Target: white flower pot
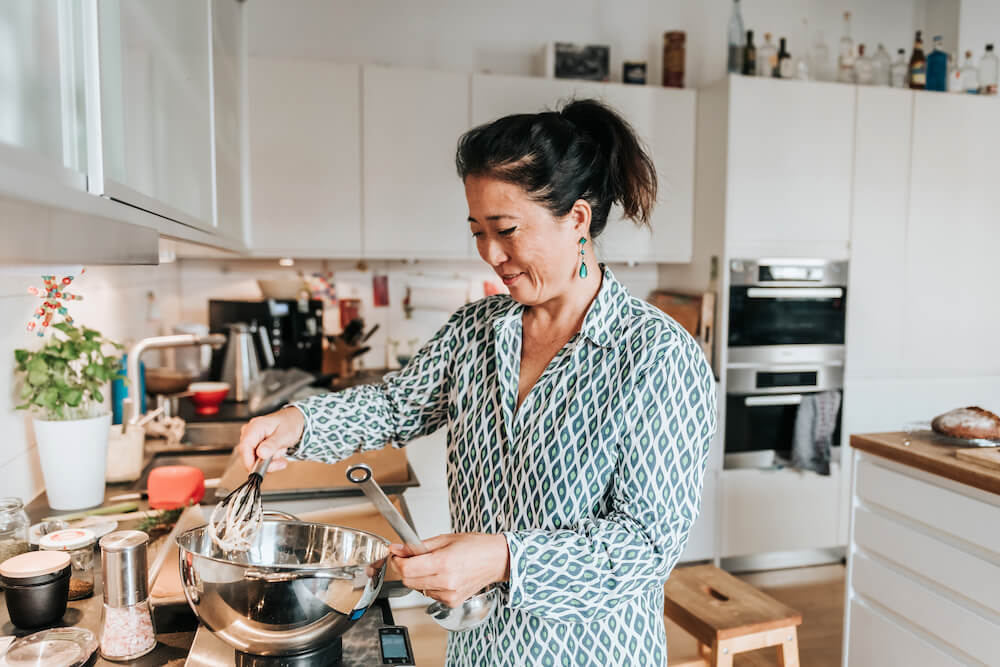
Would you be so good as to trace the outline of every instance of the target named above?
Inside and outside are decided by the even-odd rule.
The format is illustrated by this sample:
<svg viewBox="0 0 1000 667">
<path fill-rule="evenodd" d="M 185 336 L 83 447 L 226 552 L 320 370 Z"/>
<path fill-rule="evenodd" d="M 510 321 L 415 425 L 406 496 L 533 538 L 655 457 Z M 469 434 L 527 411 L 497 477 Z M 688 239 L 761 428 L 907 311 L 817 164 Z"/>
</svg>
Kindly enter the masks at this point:
<svg viewBox="0 0 1000 667">
<path fill-rule="evenodd" d="M 56 421 L 33 420 L 34 429 L 49 506 L 56 510 L 72 510 L 98 506 L 104 501 L 106 464 L 111 414 L 80 420 Z"/>
</svg>

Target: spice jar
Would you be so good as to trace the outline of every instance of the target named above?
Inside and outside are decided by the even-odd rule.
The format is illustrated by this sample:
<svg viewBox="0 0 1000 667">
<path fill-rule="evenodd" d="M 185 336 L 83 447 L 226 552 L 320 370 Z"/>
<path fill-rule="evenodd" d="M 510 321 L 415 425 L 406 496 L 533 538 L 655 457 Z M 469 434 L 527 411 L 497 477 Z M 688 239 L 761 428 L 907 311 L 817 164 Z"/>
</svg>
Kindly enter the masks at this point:
<svg viewBox="0 0 1000 667">
<path fill-rule="evenodd" d="M 69 600 L 77 600 L 90 597 L 94 590 L 94 548 L 96 537 L 93 531 L 85 529 L 65 529 L 50 533 L 42 537 L 39 542 L 39 549 L 47 551 L 61 551 L 66 552 L 70 555 L 72 568 L 69 589 Z"/>
<path fill-rule="evenodd" d="M 686 36 L 684 31 L 670 31 L 664 33 L 663 66 L 662 78 L 664 87 L 672 87 L 683 88 L 684 84 L 685 56 L 685 46 Z"/>
<path fill-rule="evenodd" d="M 108 660 L 123 661 L 131 660 L 146 654 L 155 648 L 156 640 L 148 598 L 147 579 L 147 553 L 148 535 L 141 531 L 128 530 L 111 533 L 100 539 L 104 585 L 103 596 L 104 600 L 100 636 L 100 654 Z"/>
<path fill-rule="evenodd" d="M 11 621 L 17 627 L 29 629 L 53 624 L 63 616 L 67 607 L 67 595 L 71 569 L 69 556 L 64 553 L 35 551 L 12 557 L 0 565 L 0 583 L 5 589 L 4 596 Z"/>
<path fill-rule="evenodd" d="M 25 553 L 29 550 L 28 534 L 30 523 L 21 500 L 15 497 L 0 498 L 0 563 L 12 557 Z"/>
</svg>

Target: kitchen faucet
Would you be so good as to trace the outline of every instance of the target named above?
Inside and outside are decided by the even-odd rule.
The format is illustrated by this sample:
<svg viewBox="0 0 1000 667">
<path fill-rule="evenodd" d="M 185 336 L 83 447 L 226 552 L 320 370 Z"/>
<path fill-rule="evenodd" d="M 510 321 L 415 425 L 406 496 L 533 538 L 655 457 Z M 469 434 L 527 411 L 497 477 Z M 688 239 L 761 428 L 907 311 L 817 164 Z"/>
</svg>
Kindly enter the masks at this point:
<svg viewBox="0 0 1000 667">
<path fill-rule="evenodd" d="M 226 337 L 221 334 L 198 335 L 192 334 L 175 334 L 177 335 L 158 336 L 141 339 L 130 348 L 127 355 L 127 365 L 126 372 L 129 390 L 125 412 L 127 416 L 123 421 L 127 424 L 136 424 L 142 416 L 141 403 L 141 397 L 137 396 L 139 388 L 139 364 L 141 356 L 146 350 L 155 349 L 201 345 L 206 344 L 216 348 L 222 347 L 226 342 Z"/>
</svg>

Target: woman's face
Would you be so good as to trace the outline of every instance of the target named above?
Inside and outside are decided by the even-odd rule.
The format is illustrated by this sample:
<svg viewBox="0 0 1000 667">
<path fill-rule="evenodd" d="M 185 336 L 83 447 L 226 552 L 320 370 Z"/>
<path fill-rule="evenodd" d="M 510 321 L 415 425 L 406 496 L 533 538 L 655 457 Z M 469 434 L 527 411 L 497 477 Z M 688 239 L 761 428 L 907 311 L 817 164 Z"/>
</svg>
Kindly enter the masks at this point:
<svg viewBox="0 0 1000 667">
<path fill-rule="evenodd" d="M 468 176 L 465 180 L 470 229 L 475 238 L 479 254 L 501 279 L 515 300 L 526 305 L 536 305 L 565 294 L 574 284 L 574 279 L 579 269 L 580 237 L 589 241 L 585 247 L 588 260 L 593 258 L 588 233 L 591 211 L 585 200 L 578 200 L 568 215 L 562 218 L 555 218 L 548 209 L 532 200 L 519 186 L 485 176 Z"/>
</svg>

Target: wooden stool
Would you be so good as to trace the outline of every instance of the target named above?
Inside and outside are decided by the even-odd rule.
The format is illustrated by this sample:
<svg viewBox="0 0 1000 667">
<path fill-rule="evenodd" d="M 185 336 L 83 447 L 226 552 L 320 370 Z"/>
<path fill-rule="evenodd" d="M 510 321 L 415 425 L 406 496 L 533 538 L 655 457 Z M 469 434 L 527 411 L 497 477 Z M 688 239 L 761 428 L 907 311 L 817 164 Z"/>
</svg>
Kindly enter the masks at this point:
<svg viewBox="0 0 1000 667">
<path fill-rule="evenodd" d="M 784 667 L 799 667 L 797 636 L 797 627 L 802 621 L 801 613 L 777 601 L 743 581 L 712 565 L 701 565 L 674 569 L 665 586 L 665 615 L 697 640 L 699 659 L 678 664 L 670 663 L 671 667 L 732 667 L 734 654 L 777 645 L 778 664 Z"/>
</svg>

